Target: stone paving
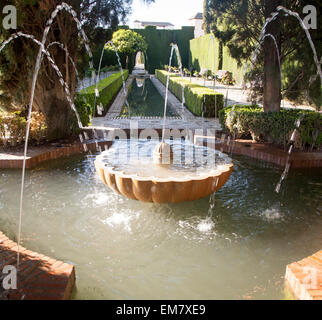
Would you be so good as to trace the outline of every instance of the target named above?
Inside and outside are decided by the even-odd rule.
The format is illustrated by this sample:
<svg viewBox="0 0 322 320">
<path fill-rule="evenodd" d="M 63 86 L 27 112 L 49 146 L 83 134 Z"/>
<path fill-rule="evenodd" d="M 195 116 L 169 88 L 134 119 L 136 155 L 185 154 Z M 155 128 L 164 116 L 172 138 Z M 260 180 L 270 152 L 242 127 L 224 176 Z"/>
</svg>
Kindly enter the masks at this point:
<svg viewBox="0 0 322 320">
<path fill-rule="evenodd" d="M 248 89 L 242 86 L 235 85 L 233 86 L 227 86 L 217 82 L 214 88 L 214 82 L 209 80 L 205 81 L 201 78 L 191 77 L 183 77 L 187 80 L 191 80 L 191 82 L 213 89 L 218 92 L 224 95 L 224 99 L 226 99 L 226 95 L 228 97 L 227 101 L 227 105 L 240 104 L 251 105 L 251 103 L 248 99 Z M 281 102 L 281 106 L 288 108 L 298 108 L 302 109 L 315 110 L 314 108 L 307 105 L 297 105 L 289 101 L 285 100 Z M 258 105 L 263 106 L 259 102 Z"/>
</svg>

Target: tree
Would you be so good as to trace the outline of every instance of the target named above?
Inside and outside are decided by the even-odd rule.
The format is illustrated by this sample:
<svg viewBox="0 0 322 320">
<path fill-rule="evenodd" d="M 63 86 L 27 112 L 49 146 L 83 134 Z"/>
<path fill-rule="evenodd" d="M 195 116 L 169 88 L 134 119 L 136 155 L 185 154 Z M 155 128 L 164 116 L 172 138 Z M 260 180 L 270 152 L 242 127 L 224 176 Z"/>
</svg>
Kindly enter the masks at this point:
<svg viewBox="0 0 322 320">
<path fill-rule="evenodd" d="M 303 0 L 294 1 L 290 0 L 281 1 L 277 0 L 226 0 L 222 1 L 216 0 L 210 0 L 210 18 L 211 28 L 214 33 L 229 49 L 230 53 L 241 64 L 250 59 L 254 50 L 259 44 L 259 37 L 266 19 L 270 16 L 272 12 L 276 12 L 277 6 L 282 5 L 291 10 L 297 12 L 303 17 L 302 10 L 307 3 Z M 276 40 L 283 68 L 284 88 L 283 95 L 302 98 L 303 89 L 308 87 L 309 79 L 316 74 L 316 68 L 308 41 L 304 32 L 295 18 L 280 13 L 277 19 L 268 25 L 266 32 L 272 34 Z M 263 44 L 261 44 L 256 66 L 251 74 L 253 79 L 257 79 L 257 87 L 263 95 L 264 112 L 280 110 L 281 87 L 278 57 L 274 42 L 271 37 L 266 37 Z M 319 79 L 310 83 L 309 92 L 318 100 L 321 94 Z M 319 58 L 321 55 L 321 44 L 319 30 L 310 30 L 311 35 L 316 44 Z M 298 64 L 304 68 L 289 68 L 293 60 L 297 59 Z M 320 13 L 322 4 L 316 0 L 309 3 L 315 5 Z M 302 78 L 298 77 L 300 72 Z M 293 89 L 297 89 L 296 94 Z"/>
<path fill-rule="evenodd" d="M 128 70 L 129 60 L 129 56 L 136 53 L 140 51 L 142 52 L 146 52 L 147 48 L 147 44 L 143 36 L 134 31 L 127 29 L 119 29 L 119 30 L 113 33 L 113 35 L 112 39 L 113 45 L 110 44 L 107 45 L 107 48 L 112 50 L 115 48 L 113 46 L 114 44 L 116 50 L 120 53 L 126 55 L 126 67 Z"/>
<path fill-rule="evenodd" d="M 264 68 L 263 91 L 263 107 L 265 111 L 280 111 L 281 95 L 281 88 L 280 69 L 278 57 L 281 53 L 281 31 L 280 20 L 279 18 L 270 23 L 267 27 L 267 33 L 272 35 L 276 40 L 277 45 L 278 49 L 276 49 L 276 46 L 273 40 L 265 37 L 264 44 L 263 52 L 264 58 Z M 269 17 L 273 11 L 275 13 L 277 7 L 282 4 L 282 0 L 264 0 L 264 15 L 265 19 Z"/>
<path fill-rule="evenodd" d="M 28 110 L 31 80 L 39 47 L 27 39 L 19 38 L 8 45 L 0 56 L 0 99 L 1 107 L 7 110 Z M 69 135 L 73 116 L 64 91 L 55 72 L 48 61 L 44 58 L 37 81 L 33 109 L 40 111 L 45 115 L 48 129 L 48 139 L 54 139 Z M 74 95 L 76 83 L 76 73 L 67 55 L 80 66 L 86 62 L 86 54 L 83 41 L 79 35 L 76 25 L 71 15 L 62 10 L 54 21 L 47 38 L 46 45 L 55 41 L 61 42 L 68 51 L 68 55 L 58 46 L 52 46 L 49 50 L 52 57 L 57 65 L 70 89 L 72 97 Z M 131 10 L 132 0 L 64 0 L 77 12 L 77 17 L 81 22 L 86 34 L 91 34 L 91 31 L 97 27 L 108 27 L 114 29 L 120 22 L 124 22 Z M 55 7 L 63 1 L 56 0 L 14 0 L 8 1 L 0 0 L 0 7 L 11 4 L 17 8 L 18 20 L 18 30 L 6 30 L 0 27 L 0 41 L 7 39 L 10 35 L 19 31 L 33 35 L 36 39 L 41 40 L 45 25 Z M 153 0 L 146 0 L 146 2 L 153 2 Z"/>
<path fill-rule="evenodd" d="M 204 31 L 206 34 L 210 33 L 209 16 L 209 0 L 203 0 L 203 27 Z"/>
</svg>

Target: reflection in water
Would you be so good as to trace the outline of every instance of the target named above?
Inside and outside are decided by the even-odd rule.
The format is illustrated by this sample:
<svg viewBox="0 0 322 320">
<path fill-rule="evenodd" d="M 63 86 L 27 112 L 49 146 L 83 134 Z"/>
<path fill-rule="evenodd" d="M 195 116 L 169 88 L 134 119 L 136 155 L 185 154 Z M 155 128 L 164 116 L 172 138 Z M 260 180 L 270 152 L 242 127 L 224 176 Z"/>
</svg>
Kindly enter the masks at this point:
<svg viewBox="0 0 322 320">
<path fill-rule="evenodd" d="M 198 201 L 175 204 L 162 204 L 144 203 L 124 198 L 114 193 L 103 185 L 92 170 L 94 157 L 86 156 L 50 162 L 37 169 L 27 172 L 23 237 L 23 245 L 30 249 L 76 265 L 77 279 L 76 298 L 137 299 L 179 299 L 223 299 L 254 298 L 278 299 L 283 297 L 285 265 L 309 255 L 322 248 L 322 211 L 321 172 L 317 170 L 293 170 L 286 181 L 284 198 L 274 192 L 274 184 L 279 175 L 279 170 L 263 166 L 249 159 L 239 158 L 234 159 L 234 171 L 224 187 L 216 193 L 216 203 L 212 218 L 213 228 L 207 229 L 204 224 L 209 208 L 209 197 Z M 18 214 L 18 183 L 20 179 L 20 171 L 0 170 L 0 229 L 14 239 Z"/>
<path fill-rule="evenodd" d="M 164 100 L 155 87 L 152 82 L 149 78 L 145 78 L 141 79 L 136 77 L 136 80 L 132 82 L 132 86 L 128 98 L 129 107 L 131 111 L 131 116 L 141 116 L 139 117 L 154 116 L 163 117 L 164 107 Z M 167 109 L 167 116 L 177 116 L 174 110 L 169 107 Z M 129 116 L 128 108 L 125 105 L 121 115 L 123 117 Z"/>
</svg>

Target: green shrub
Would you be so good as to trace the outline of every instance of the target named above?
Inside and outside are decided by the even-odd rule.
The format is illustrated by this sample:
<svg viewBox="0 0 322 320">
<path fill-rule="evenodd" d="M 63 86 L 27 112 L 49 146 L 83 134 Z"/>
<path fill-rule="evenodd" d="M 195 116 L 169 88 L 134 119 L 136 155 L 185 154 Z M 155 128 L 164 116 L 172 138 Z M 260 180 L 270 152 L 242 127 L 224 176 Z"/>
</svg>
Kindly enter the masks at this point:
<svg viewBox="0 0 322 320">
<path fill-rule="evenodd" d="M 295 142 L 295 146 L 299 149 L 304 150 L 312 147 L 316 149 L 320 150 L 322 146 L 322 114 L 314 111 L 295 109 L 283 109 L 279 112 L 274 112 L 264 113 L 262 107 L 254 106 L 237 105 L 224 108 L 219 113 L 219 121 L 223 127 L 237 138 L 245 138 L 251 136 L 254 141 L 265 141 L 274 143 L 280 145 L 288 144 L 292 133 L 296 126 L 296 121 L 301 117 L 301 123 L 298 132 L 298 136 Z"/>
<path fill-rule="evenodd" d="M 104 108 L 104 114 L 108 108 L 114 97 L 121 87 L 123 83 L 121 72 L 113 74 L 106 78 L 98 82 L 97 88 L 99 92 L 99 96 L 96 100 L 96 105 L 102 104 Z M 84 89 L 77 93 L 74 102 L 76 108 L 80 116 L 83 126 L 87 126 L 90 121 L 90 116 L 94 114 L 95 92 L 95 85 L 89 87 Z M 123 70 L 125 81 L 128 76 L 128 70 Z"/>
<path fill-rule="evenodd" d="M 188 67 L 189 63 L 189 58 L 190 46 L 189 41 L 194 38 L 194 27 L 183 27 L 179 30 L 160 30 L 153 26 L 148 26 L 143 29 L 134 29 L 136 32 L 141 34 L 145 39 L 148 45 L 148 48 L 146 54 L 147 57 L 146 62 L 146 68 L 150 74 L 154 74 L 156 69 L 164 68 L 162 67 L 168 63 L 171 49 L 170 44 L 175 43 L 178 45 L 180 52 L 183 67 Z M 177 66 L 175 62 L 176 56 L 174 55 L 172 64 Z"/>
<path fill-rule="evenodd" d="M 235 83 L 235 81 L 232 76 L 232 72 L 227 71 L 221 80 L 221 82 L 225 85 L 234 85 Z"/>
<path fill-rule="evenodd" d="M 204 117 L 213 117 L 217 116 L 219 110 L 223 108 L 224 102 L 224 98 L 223 94 L 218 93 L 209 88 L 201 86 L 197 84 L 190 83 L 189 80 L 182 79 L 179 75 L 170 73 L 169 86 L 169 90 L 182 102 L 182 88 L 184 88 L 184 92 L 185 104 L 191 112 L 198 116 L 202 116 L 202 110 L 204 110 Z M 161 70 L 156 70 L 156 75 L 159 80 L 166 86 L 168 72 Z"/>
<path fill-rule="evenodd" d="M 185 75 L 186 76 L 187 76 L 191 77 L 192 76 L 192 72 L 188 69 L 186 68 L 185 67 L 183 71 Z"/>
<path fill-rule="evenodd" d="M 167 80 L 167 76 L 169 75 L 171 77 L 179 77 L 179 74 L 172 73 L 164 70 L 155 70 L 156 77 L 165 85 Z"/>
<path fill-rule="evenodd" d="M 14 145 L 21 144 L 25 139 L 26 128 L 27 122 L 25 118 L 21 116 L 21 111 L 17 111 L 9 114 L 0 114 L 0 145 L 4 145 L 9 144 Z M 29 135 L 29 140 L 38 144 L 42 141 L 46 139 L 47 129 L 46 122 L 45 118 L 43 114 L 38 112 L 32 112 Z"/>
</svg>

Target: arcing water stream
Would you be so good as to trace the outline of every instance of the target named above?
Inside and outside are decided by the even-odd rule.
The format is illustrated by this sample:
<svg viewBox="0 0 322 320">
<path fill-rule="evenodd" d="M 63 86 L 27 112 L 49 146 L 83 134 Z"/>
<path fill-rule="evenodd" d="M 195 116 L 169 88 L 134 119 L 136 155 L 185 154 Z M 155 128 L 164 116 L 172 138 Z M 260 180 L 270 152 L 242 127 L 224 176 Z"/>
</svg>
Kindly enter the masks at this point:
<svg viewBox="0 0 322 320">
<path fill-rule="evenodd" d="M 92 61 L 92 57 L 93 57 L 88 44 L 88 40 L 83 30 L 80 22 L 77 18 L 76 12 L 68 5 L 65 3 L 61 3 L 63 4 L 57 6 L 57 8 L 53 12 L 50 18 L 47 23 L 43 34 L 42 41 L 38 41 L 31 35 L 27 35 L 22 33 L 18 33 L 7 40 L 3 42 L 0 48 L 0 52 L 4 47 L 14 39 L 18 37 L 24 37 L 30 39 L 39 45 L 39 50 L 37 58 L 34 72 L 32 80 L 30 100 L 29 105 L 29 109 L 25 140 L 24 153 L 24 157 L 22 175 L 21 185 L 20 192 L 19 215 L 18 230 L 18 258 L 17 256 L 18 269 L 19 271 L 19 248 L 21 240 L 22 219 L 24 200 L 25 171 L 26 163 L 26 157 L 27 153 L 30 123 L 32 108 L 34 97 L 35 88 L 39 72 L 43 57 L 46 56 L 49 61 L 56 72 L 59 78 L 60 82 L 64 88 L 68 102 L 75 113 L 78 120 L 79 127 L 83 129 L 83 126 L 78 115 L 77 111 L 71 98 L 70 91 L 68 85 L 64 80 L 62 75 L 57 66 L 51 57 L 50 53 L 48 51 L 49 47 L 55 44 L 59 45 L 60 47 L 68 53 L 67 49 L 62 44 L 56 43 L 52 43 L 47 46 L 47 49 L 45 46 L 49 30 L 55 18 L 60 11 L 64 10 L 70 13 L 73 17 L 79 31 L 81 35 L 85 42 L 85 47 L 90 58 L 91 59 L 90 64 L 91 69 L 94 70 Z M 73 217 L 68 217 L 64 216 L 62 217 L 61 222 L 64 226 L 64 231 L 61 237 L 61 243 L 62 245 L 60 249 L 58 249 L 61 255 L 65 255 L 61 249 L 66 245 L 65 239 L 68 243 L 67 245 L 69 253 L 73 253 L 70 251 L 75 251 L 75 248 L 79 248 L 79 244 L 75 244 L 69 245 L 75 241 L 72 236 L 68 237 L 63 236 L 64 232 L 67 234 L 73 234 L 73 226 L 78 230 L 82 230 L 95 231 L 97 226 L 99 228 L 103 227 L 98 225 L 94 226 L 96 222 L 94 222 L 92 230 L 90 230 L 92 226 L 90 221 L 91 217 L 93 218 L 91 214 L 87 217 L 83 216 L 84 221 L 79 221 L 79 216 L 77 216 L 72 213 Z M 235 206 L 232 200 L 237 202 L 244 197 L 247 198 L 247 201 L 237 208 L 239 212 L 241 207 L 248 209 L 253 213 L 256 208 L 252 207 L 248 207 L 248 202 L 254 201 L 253 196 L 254 198 L 254 194 L 249 189 L 249 193 L 253 197 L 248 199 L 242 191 L 240 195 L 236 190 L 237 187 L 240 187 L 240 185 L 228 185 L 229 191 L 226 198 L 224 194 L 220 195 L 227 201 L 224 203 L 225 207 L 224 212 L 227 208 L 228 215 L 231 214 L 230 221 L 231 225 L 234 226 L 234 222 L 239 221 L 240 218 L 235 211 L 231 212 L 230 208 Z M 210 199 L 210 207 L 208 211 L 208 216 L 205 221 L 199 219 L 197 224 L 193 224 L 193 229 L 197 229 L 202 232 L 211 233 L 212 237 L 214 234 L 210 232 L 213 227 L 213 221 L 212 221 L 214 210 L 214 200 L 215 194 Z M 172 207 L 169 207 L 172 214 L 168 215 L 164 215 L 167 220 L 161 218 L 155 213 L 161 210 L 162 211 L 164 207 L 156 207 L 152 209 L 153 217 L 151 221 L 147 223 L 148 228 L 146 229 L 147 231 L 156 230 L 156 228 L 160 227 L 160 223 L 156 223 L 161 219 L 162 223 L 166 224 L 169 220 L 173 219 L 172 211 Z M 161 229 L 162 233 L 164 233 L 160 238 L 153 242 L 154 246 L 159 247 L 157 246 L 162 246 L 162 242 L 166 242 L 168 241 L 164 235 L 172 237 L 172 240 L 174 240 L 174 244 L 179 243 L 183 246 L 180 239 L 177 239 L 177 236 L 168 231 Z M 95 198 L 98 202 L 102 201 L 102 193 L 97 194 L 95 191 L 97 187 L 94 183 L 92 189 L 85 184 L 89 188 L 80 192 L 84 197 L 86 193 L 90 197 L 97 197 L 97 199 Z M 317 64 L 317 72 L 320 77 L 322 82 L 321 66 L 319 61 L 317 57 L 315 48 L 308 31 L 304 29 L 306 33 L 312 49 L 314 56 L 315 63 Z M 134 284 L 133 288 L 130 285 L 130 290 L 126 291 L 123 290 L 122 286 L 116 285 L 116 289 L 117 293 L 114 294 L 113 297 L 121 296 L 124 297 L 129 296 L 134 293 L 133 289 L 138 286 Z M 271 18 L 267 20 L 264 26 L 261 34 L 260 41 L 267 37 L 271 37 L 274 41 L 276 46 L 276 40 L 271 36 L 273 35 L 266 34 L 266 27 L 270 21 L 273 21 L 279 13 L 279 12 L 273 13 Z M 107 216 L 103 216 L 105 225 L 110 225 L 108 226 L 114 225 L 119 223 L 119 216 L 115 216 L 115 211 L 110 217 L 109 213 Z M 179 52 L 177 45 L 172 45 L 170 59 L 169 67 L 171 66 L 171 62 L 174 50 L 178 57 L 179 66 L 183 77 L 181 60 Z M 146 238 L 144 237 L 144 233 L 140 233 L 140 237 L 142 234 L 142 239 L 140 239 L 140 246 L 142 246 L 143 250 L 138 250 L 137 254 L 139 258 L 147 252 L 144 249 L 146 245 Z M 234 253 L 234 249 L 229 260 L 227 261 L 229 262 L 233 261 L 233 257 L 243 248 L 243 241 L 247 243 L 247 235 L 243 234 L 241 237 L 242 241 L 238 243 L 238 247 L 240 244 L 240 248 Z M 134 204 L 129 200 L 130 202 L 117 198 L 116 202 L 119 207 L 119 209 L 124 211 L 124 204 L 130 208 Z M 190 236 L 186 234 L 187 230 L 184 231 L 180 230 L 181 226 L 183 228 L 187 226 L 185 218 L 184 219 L 182 215 L 182 220 L 180 220 L 178 224 L 180 227 L 178 233 L 182 232 L 182 236 L 187 240 Z M 116 262 L 115 269 L 114 271 L 120 268 L 126 268 L 126 264 L 124 264 L 125 260 L 123 255 L 121 256 L 116 256 L 115 259 L 119 259 L 119 262 Z M 304 26 L 303 21 L 299 17 L 297 13 L 294 13 L 282 7 L 279 7 L 278 11 L 284 11 L 291 15 L 295 16 L 299 20 L 302 27 Z M 241 219 L 246 220 L 246 224 L 240 223 L 242 229 L 241 233 L 251 227 L 253 223 L 247 224 L 247 216 L 242 214 L 243 215 Z M 99 245 L 98 251 L 102 250 L 103 246 L 101 244 L 106 244 L 106 238 L 103 239 L 101 234 L 97 235 L 96 231 L 95 234 L 93 232 L 93 237 L 99 237 L 102 241 Z M 10 190 L 11 186 L 10 177 L 9 178 L 5 172 L 3 176 L 4 178 L 5 184 L 9 186 L 9 187 L 6 186 L 4 190 Z M 101 259 L 97 256 L 93 259 L 87 256 L 87 262 L 82 261 L 81 263 L 86 263 L 84 264 L 92 263 L 96 264 L 96 258 L 97 260 Z M 258 234 L 256 233 L 255 241 L 261 240 L 261 237 L 257 235 L 260 234 L 261 234 L 263 226 L 259 224 L 255 229 L 258 227 Z M 269 208 L 266 208 L 264 211 L 271 210 L 270 208 L 273 204 L 274 207 L 273 195 L 270 195 L 271 199 L 266 199 L 268 203 Z M 57 192 L 58 192 L 58 196 L 62 197 L 64 203 L 70 201 L 59 194 L 59 191 L 54 190 L 52 195 L 56 200 Z M 248 179 L 253 176 L 251 171 L 247 172 L 247 174 L 243 177 L 245 178 L 238 182 L 244 182 L 247 180 L 248 185 Z M 44 200 L 43 196 L 37 187 L 34 191 L 35 191 L 34 196 L 40 198 Z M 287 167 L 284 172 L 280 181 L 278 191 L 280 188 L 281 182 L 284 180 L 288 172 L 289 167 Z M 167 87 L 165 103 L 165 114 L 166 110 L 168 97 L 169 75 L 167 81 Z M 76 178 L 76 186 L 79 182 L 79 178 L 81 180 L 86 174 L 81 170 L 79 169 L 80 177 Z M 220 268 L 224 268 L 228 265 L 225 262 L 225 258 L 221 257 L 223 261 L 219 261 Z M 98 211 L 94 210 L 96 212 L 93 219 L 98 219 L 98 220 L 102 218 L 102 213 L 98 213 Z M 127 271 L 118 277 L 124 279 L 128 279 L 129 272 Z M 318 208 L 316 213 L 312 208 L 312 213 L 313 217 L 309 217 L 309 221 L 314 220 L 314 215 L 320 213 Z M 110 238 L 111 242 L 116 241 L 115 239 L 122 240 L 117 238 L 117 234 L 113 234 L 113 226 L 110 231 L 112 231 L 112 236 L 116 236 L 116 238 Z M 125 248 L 121 247 L 125 254 L 128 255 L 128 243 L 123 247 Z M 126 94 L 125 83 L 123 75 L 123 69 L 121 68 L 121 71 L 123 79 L 123 86 L 124 94 Z M 194 207 L 196 205 L 192 204 L 189 206 L 182 206 L 182 212 L 185 212 L 186 208 Z M 145 216 L 145 209 L 138 207 L 143 212 L 144 210 L 144 218 L 147 222 L 150 216 Z M 64 178 L 59 176 L 59 180 L 55 181 L 60 188 L 62 188 L 60 179 Z M 162 139 L 164 139 L 164 133 L 166 117 L 164 117 Z M 77 205 L 73 201 L 72 207 L 74 206 L 75 212 L 80 213 L 77 209 Z M 259 183 L 255 178 L 251 181 L 253 186 Z M 244 257 L 239 257 L 243 264 L 247 264 L 248 258 L 244 262 Z M 166 293 L 166 286 L 161 288 L 162 293 L 161 296 Z M 228 290 L 227 296 L 234 297 L 233 292 Z M 98 77 L 95 77 L 95 73 L 93 70 L 92 78 L 95 78 L 95 83 L 97 83 Z M 242 163 L 241 167 L 239 168 L 241 172 L 246 168 L 242 167 L 248 165 Z M 68 182 L 64 181 L 63 183 L 64 189 L 63 187 L 65 193 L 65 186 L 70 186 Z M 259 200 L 258 204 L 261 203 L 261 195 L 256 193 L 256 195 Z M 206 252 L 206 255 L 202 258 L 205 258 L 208 254 L 208 250 L 203 247 L 202 246 L 202 250 Z M 75 194 L 76 202 L 79 201 L 80 194 Z M 54 207 L 51 206 L 54 204 L 56 205 L 56 201 L 53 201 L 50 208 L 54 213 Z M 40 236 L 40 245 L 43 245 L 44 237 Z M 129 275 L 136 278 L 139 275 L 135 272 Z M 139 296 L 146 296 L 145 294 L 149 292 L 147 291 L 143 292 L 140 292 Z M 122 68 L 119 56 L 115 49 L 120 67 Z M 46 180 L 46 172 L 45 176 L 39 175 L 38 178 Z M 88 204 L 85 200 L 84 207 L 88 212 Z M 218 262 L 217 258 L 213 261 L 208 263 L 213 263 L 216 265 Z M 174 224 L 168 225 L 172 228 L 177 225 L 176 220 Z M 141 230 L 141 221 L 138 223 L 138 229 L 136 230 Z M 147 233 L 147 237 L 153 237 L 156 236 L 149 233 Z M 70 218 L 72 223 L 66 227 L 69 218 Z M 230 223 L 226 224 L 226 228 L 231 231 L 230 229 Z M 306 221 L 307 217 L 300 216 L 300 220 L 303 219 Z M 135 242 L 138 238 L 132 237 L 131 241 Z M 4 201 L 4 202 L 9 204 L 13 202 L 8 198 L 8 202 Z M 274 247 L 274 244 L 271 244 L 275 251 L 277 250 L 278 246 Z M 107 198 L 114 197 L 113 199 L 115 200 L 115 197 L 109 194 L 108 194 Z M 50 232 L 53 236 L 56 230 L 51 230 Z M 175 276 L 175 281 L 180 281 L 180 276 L 179 278 Z M 67 175 L 71 175 L 70 171 L 66 169 Z M 69 190 L 76 192 L 74 186 Z M 171 244 L 168 248 L 164 253 L 170 248 L 175 247 Z M 292 150 L 292 144 L 289 150 L 289 156 Z M 42 215 L 37 211 L 38 219 Z M 86 247 L 88 243 L 88 239 L 84 241 Z M 204 270 L 207 271 L 211 271 L 207 266 Z M 263 175 L 259 175 L 259 180 L 261 181 Z M 258 261 L 252 256 L 250 260 Z M 10 199 L 10 192 L 4 196 L 9 197 Z M 76 261 L 77 259 L 75 255 L 71 255 Z M 100 73 L 101 62 L 102 58 L 101 56 L 99 71 Z M 278 232 L 282 232 L 282 229 L 277 228 Z M 10 207 L 5 209 L 10 213 Z M 272 263 L 268 265 L 273 269 L 273 265 Z M 168 272 L 164 272 L 163 276 L 169 274 Z M 146 261 L 150 262 L 151 259 L 148 257 Z M 184 103 L 184 95 L 183 93 L 182 103 Z M 67 195 L 68 197 L 72 197 L 72 193 Z M 265 249 L 269 251 L 272 249 L 269 247 Z M 0 192 L 0 196 L 2 197 L 5 195 Z M 131 220 L 134 217 L 125 217 Z M 237 171 L 236 175 L 240 175 L 241 173 Z M 28 206 L 30 206 L 29 200 L 27 199 Z M 198 255 L 198 251 L 195 251 L 194 254 Z M 224 271 L 222 274 L 225 274 L 225 277 L 228 276 Z M 271 216 L 268 212 L 265 216 Z M 230 243 L 238 238 L 231 240 L 230 238 Z M 219 286 L 224 290 L 225 286 Z M 194 240 L 197 235 L 193 234 Z M 90 191 L 90 195 L 87 190 L 92 190 L 93 192 Z M 99 208 L 99 211 L 102 212 L 102 208 Z M 138 264 L 143 263 L 138 261 L 136 263 Z M 46 204 L 42 207 L 46 209 Z M 292 209 L 292 212 L 297 212 L 297 211 Z M 288 212 L 283 212 L 283 214 L 288 214 Z M 56 226 L 58 231 L 60 226 Z M 180 267 L 180 263 L 175 265 Z M 122 224 L 124 221 L 121 216 Z M 299 121 L 297 127 L 299 127 L 300 123 Z M 319 185 L 314 182 L 313 182 L 314 185 Z M 270 226 L 269 229 L 275 229 Z M 28 231 L 30 232 L 30 227 L 28 227 Z M 250 268 L 253 266 L 249 265 L 247 266 Z M 94 179 L 92 176 L 89 180 Z M 108 200 L 106 204 L 110 204 Z M 290 228 L 290 232 L 292 232 L 292 228 Z M 236 234 L 235 232 L 228 234 Z M 82 237 L 86 238 L 82 233 Z M 220 254 L 224 256 L 224 252 Z M 195 267 L 190 265 L 192 269 Z M 314 197 L 313 201 L 317 200 Z M 296 249 L 299 246 L 296 244 Z M 211 296 L 210 291 L 208 296 Z M 74 68 L 76 66 L 72 63 Z M 49 189 L 51 187 L 46 185 Z M 102 262 L 101 266 L 105 264 Z M 94 137 L 95 135 L 95 128 L 94 131 Z M 51 173 L 47 176 L 50 177 Z M 91 234 L 90 231 L 87 235 Z M 155 275 L 153 272 L 150 274 Z M 84 144 L 84 148 L 87 146 Z M 173 208 L 177 208 L 175 205 Z M 259 217 L 255 217 L 255 221 L 256 219 Z M 209 226 L 208 222 L 210 223 L 210 228 Z M 219 223 L 219 229 L 220 227 L 220 221 Z M 155 270 L 152 267 L 151 270 Z M 294 243 L 296 242 L 293 238 Z M 86 271 L 88 274 L 89 270 Z M 95 111 L 96 106 L 94 106 Z M 196 212 L 200 209 L 198 208 Z M 236 218 L 235 215 L 239 217 Z M 102 228 L 104 229 L 106 233 L 106 229 Z M 95 247 L 93 243 L 91 244 Z M 252 279 L 247 279 L 250 281 Z M 154 287 L 156 285 L 153 283 Z M 294 132 L 292 136 L 293 138 Z M 82 142 L 82 138 L 80 138 Z M 137 226 L 133 226 L 136 228 Z M 112 247 L 109 249 L 113 249 Z M 66 259 L 68 258 L 66 255 Z M 160 297 L 160 293 L 158 296 Z M 36 182 L 39 183 L 39 181 Z M 1 204 L 0 207 L 1 210 Z M 56 222 L 56 216 L 55 219 Z M 318 240 L 315 241 L 318 242 Z M 115 263 L 115 261 L 112 262 Z M 102 276 L 102 274 L 99 275 Z M 202 292 L 202 290 L 199 291 Z"/>
</svg>

